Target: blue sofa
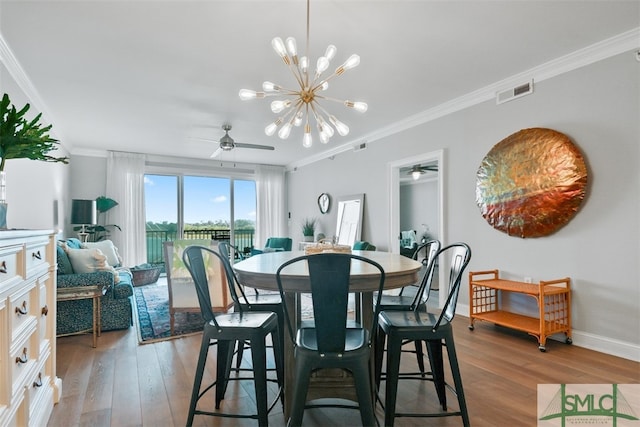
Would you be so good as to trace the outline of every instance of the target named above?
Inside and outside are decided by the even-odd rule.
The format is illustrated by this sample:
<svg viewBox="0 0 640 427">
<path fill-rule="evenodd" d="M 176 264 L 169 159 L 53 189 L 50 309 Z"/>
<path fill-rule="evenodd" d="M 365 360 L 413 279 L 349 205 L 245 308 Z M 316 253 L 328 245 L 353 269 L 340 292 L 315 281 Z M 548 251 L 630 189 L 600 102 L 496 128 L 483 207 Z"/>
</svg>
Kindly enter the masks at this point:
<svg viewBox="0 0 640 427">
<path fill-rule="evenodd" d="M 89 273 L 78 273 L 74 271 L 71 261 L 62 246 L 58 245 L 57 250 L 57 288 L 76 287 L 91 284 L 104 284 L 109 285 L 109 289 L 101 299 L 101 321 L 102 331 L 121 329 L 126 329 L 132 326 L 132 300 L 133 290 L 131 273 L 125 269 L 120 269 L 115 272 L 107 271 L 97 271 Z M 93 302 L 91 298 L 82 300 L 62 301 L 57 302 L 57 336 L 68 335 L 92 329 L 93 321 Z M 71 238 L 66 240 L 67 248 L 81 249 L 81 243 L 78 239 Z M 119 281 L 115 284 L 114 274 L 118 275 Z"/>
</svg>

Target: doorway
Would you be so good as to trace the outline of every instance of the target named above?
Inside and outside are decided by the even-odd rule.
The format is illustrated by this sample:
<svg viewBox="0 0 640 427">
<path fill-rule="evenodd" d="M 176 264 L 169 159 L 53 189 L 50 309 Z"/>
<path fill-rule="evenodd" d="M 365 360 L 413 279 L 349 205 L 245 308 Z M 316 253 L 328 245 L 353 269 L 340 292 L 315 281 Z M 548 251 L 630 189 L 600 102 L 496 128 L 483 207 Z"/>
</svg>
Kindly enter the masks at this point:
<svg viewBox="0 0 640 427">
<path fill-rule="evenodd" d="M 399 237 L 401 230 L 402 207 L 401 202 L 401 180 L 412 178 L 407 176 L 407 171 L 417 165 L 426 165 L 435 166 L 436 171 L 430 171 L 428 180 L 434 180 L 435 194 L 431 193 L 430 197 L 434 197 L 437 205 L 436 222 L 435 226 L 422 222 L 416 226 L 418 244 L 424 233 L 437 238 L 444 244 L 447 240 L 445 233 L 444 196 L 444 181 L 443 176 L 444 150 L 439 150 L 393 161 L 388 164 L 388 179 L 390 215 L 388 246 L 393 253 L 400 253 Z M 438 269 L 438 280 L 440 284 L 445 285 L 444 267 Z M 446 292 L 438 292 L 439 297 L 438 306 L 442 307 L 446 301 Z M 426 230 L 422 224 L 428 225 Z"/>
</svg>

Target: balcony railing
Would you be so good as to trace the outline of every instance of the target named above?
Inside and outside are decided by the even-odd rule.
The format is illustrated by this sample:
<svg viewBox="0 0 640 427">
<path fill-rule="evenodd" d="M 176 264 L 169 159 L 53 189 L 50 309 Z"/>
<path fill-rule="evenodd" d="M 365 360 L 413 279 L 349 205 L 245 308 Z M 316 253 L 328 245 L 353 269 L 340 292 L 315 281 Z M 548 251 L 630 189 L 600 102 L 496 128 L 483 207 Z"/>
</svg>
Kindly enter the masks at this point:
<svg viewBox="0 0 640 427">
<path fill-rule="evenodd" d="M 147 263 L 152 264 L 164 264 L 163 245 L 164 241 L 173 241 L 179 238 L 176 231 L 156 230 L 146 230 L 147 256 Z M 185 230 L 183 239 L 212 239 L 230 242 L 231 229 L 199 229 L 197 230 Z M 234 230 L 234 240 L 232 244 L 241 251 L 250 251 L 254 244 L 253 242 L 255 230 L 251 229 Z"/>
</svg>

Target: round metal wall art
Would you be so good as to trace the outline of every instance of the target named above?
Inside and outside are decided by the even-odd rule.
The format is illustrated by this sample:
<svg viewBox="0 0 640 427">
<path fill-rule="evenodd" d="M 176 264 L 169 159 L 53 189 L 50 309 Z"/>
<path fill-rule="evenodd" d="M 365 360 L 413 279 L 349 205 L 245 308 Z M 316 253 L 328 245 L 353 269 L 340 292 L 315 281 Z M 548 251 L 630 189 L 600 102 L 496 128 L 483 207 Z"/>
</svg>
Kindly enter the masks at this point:
<svg viewBox="0 0 640 427">
<path fill-rule="evenodd" d="M 539 237 L 551 234 L 567 223 L 576 213 L 584 199 L 587 182 L 587 171 L 583 156 L 566 135 L 551 129 L 541 128 L 532 128 L 518 131 L 496 144 L 483 159 L 477 173 L 476 190 L 476 201 L 482 215 L 491 226 L 511 236 L 528 237 Z"/>
</svg>

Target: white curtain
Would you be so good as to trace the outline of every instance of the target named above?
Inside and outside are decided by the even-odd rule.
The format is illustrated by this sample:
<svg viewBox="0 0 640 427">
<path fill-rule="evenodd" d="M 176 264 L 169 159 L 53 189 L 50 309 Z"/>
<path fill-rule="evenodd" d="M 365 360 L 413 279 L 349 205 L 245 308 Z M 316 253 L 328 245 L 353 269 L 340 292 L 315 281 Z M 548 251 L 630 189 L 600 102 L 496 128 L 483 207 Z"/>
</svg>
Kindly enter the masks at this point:
<svg viewBox="0 0 640 427">
<path fill-rule="evenodd" d="M 144 197 L 144 184 L 145 156 L 141 154 L 114 152 L 109 152 L 107 162 L 106 196 L 115 200 L 119 205 L 107 212 L 107 224 L 118 224 L 123 231 L 116 230 L 111 236 L 123 260 L 123 266 L 132 267 L 146 262 L 145 208 Z"/>
<path fill-rule="evenodd" d="M 268 237 L 288 237 L 286 205 L 285 176 L 285 167 L 275 166 L 259 165 L 256 170 L 257 174 L 256 184 L 257 202 L 256 233 L 255 247 L 262 248 Z"/>
</svg>

